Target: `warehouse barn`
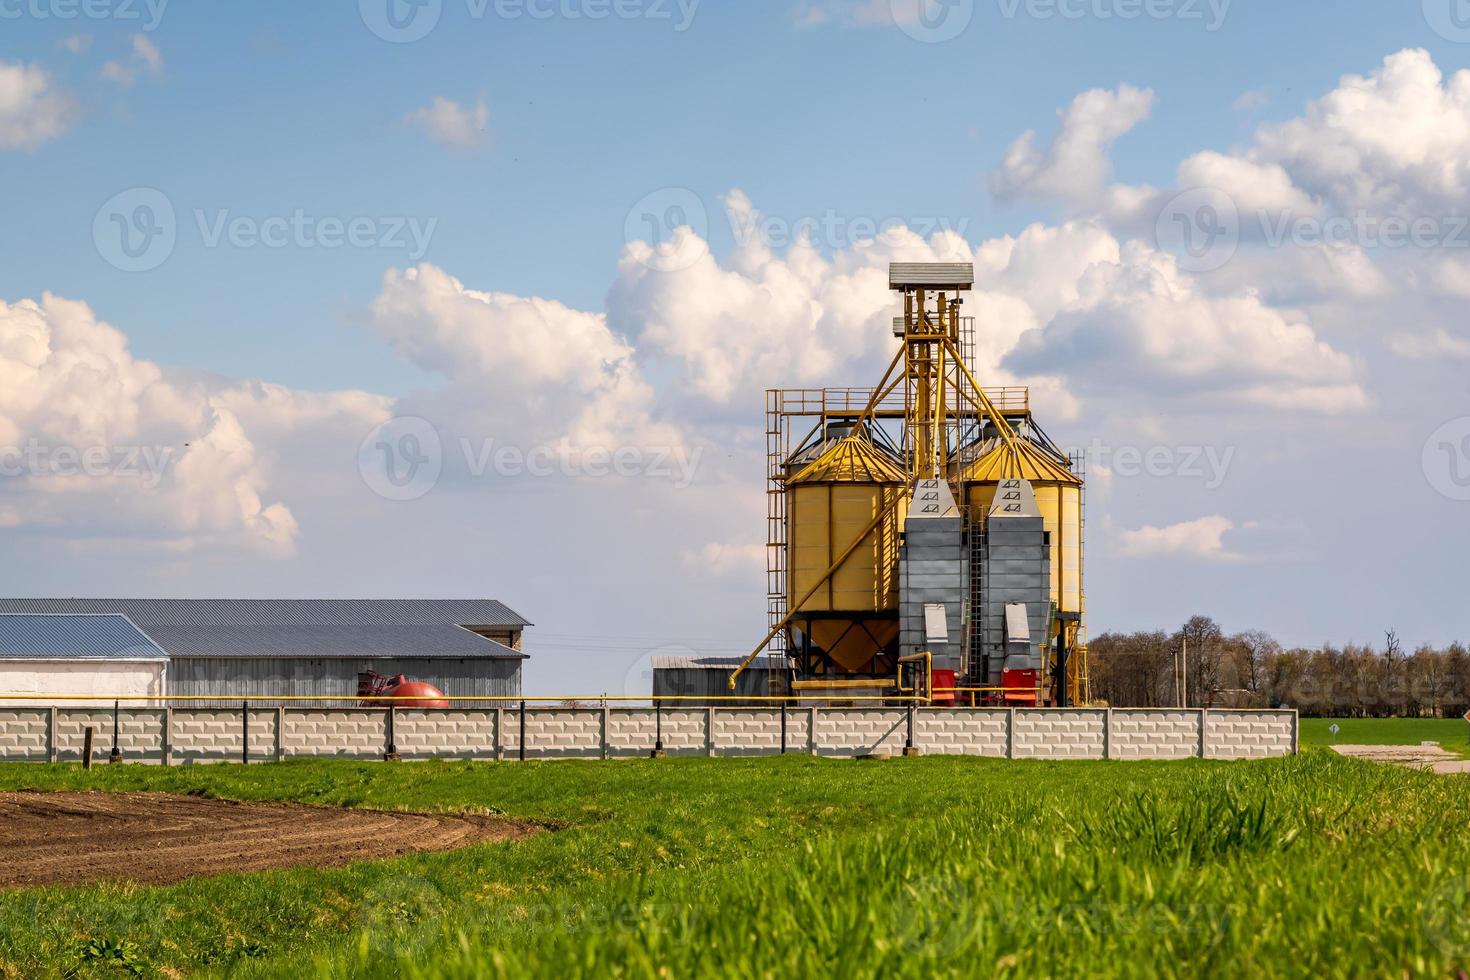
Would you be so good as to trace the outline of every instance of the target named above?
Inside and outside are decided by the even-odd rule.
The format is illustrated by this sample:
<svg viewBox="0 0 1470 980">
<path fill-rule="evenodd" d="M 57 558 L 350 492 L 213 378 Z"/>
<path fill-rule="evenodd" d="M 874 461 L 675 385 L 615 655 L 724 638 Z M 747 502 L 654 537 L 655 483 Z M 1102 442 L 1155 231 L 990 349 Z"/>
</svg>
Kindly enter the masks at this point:
<svg viewBox="0 0 1470 980">
<path fill-rule="evenodd" d="M 790 692 L 790 684 L 796 665 L 793 660 L 783 657 L 758 657 L 741 673 L 733 690 L 729 686 L 729 677 L 742 663 L 742 658 L 670 656 L 655 656 L 653 660 L 653 694 L 658 697 L 678 698 L 680 702 L 670 707 L 695 707 L 721 705 L 769 706 L 765 698 L 787 696 Z M 730 701 L 735 696 L 752 699 L 748 701 Z"/>
<path fill-rule="evenodd" d="M 153 696 L 165 693 L 168 655 L 122 615 L 0 615 L 0 691 L 7 695 L 43 695 L 53 699 L 47 703 L 68 704 L 68 699 L 86 695 Z"/>
<path fill-rule="evenodd" d="M 522 631 L 531 623 L 495 600 L 264 600 L 156 599 L 0 599 L 0 620 L 9 615 L 82 621 L 96 616 L 125 618 L 167 657 L 166 690 L 171 695 L 217 695 L 223 700 L 247 696 L 355 696 L 360 672 L 372 671 L 428 682 L 451 696 L 518 696 L 522 688 Z"/>
</svg>

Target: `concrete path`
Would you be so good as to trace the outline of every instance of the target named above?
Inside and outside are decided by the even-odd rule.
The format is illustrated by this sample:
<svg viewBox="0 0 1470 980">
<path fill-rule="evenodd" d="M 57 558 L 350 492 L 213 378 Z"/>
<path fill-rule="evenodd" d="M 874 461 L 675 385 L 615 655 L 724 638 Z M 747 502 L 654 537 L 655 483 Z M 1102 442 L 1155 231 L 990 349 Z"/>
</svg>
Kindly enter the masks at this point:
<svg viewBox="0 0 1470 980">
<path fill-rule="evenodd" d="M 1455 774 L 1470 773 L 1470 760 L 1436 745 L 1401 746 L 1397 745 L 1333 745 L 1333 749 L 1342 755 L 1419 769 L 1428 769 L 1438 774 Z"/>
</svg>

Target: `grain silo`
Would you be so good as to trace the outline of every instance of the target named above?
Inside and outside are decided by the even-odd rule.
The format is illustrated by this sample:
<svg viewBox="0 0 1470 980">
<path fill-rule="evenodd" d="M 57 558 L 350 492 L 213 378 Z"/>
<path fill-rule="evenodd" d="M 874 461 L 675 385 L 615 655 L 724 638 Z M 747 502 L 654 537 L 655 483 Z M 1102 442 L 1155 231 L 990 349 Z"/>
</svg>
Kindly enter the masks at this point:
<svg viewBox="0 0 1470 980">
<path fill-rule="evenodd" d="M 785 480 L 787 523 L 787 601 L 794 614 L 790 622 L 795 650 L 806 674 L 893 672 L 893 664 L 884 659 L 898 633 L 897 553 L 907 493 L 905 471 L 896 456 L 874 444 L 867 432 L 857 431 L 834 440 Z"/>
<path fill-rule="evenodd" d="M 730 690 L 760 654 L 789 655 L 797 668 L 792 690 L 902 695 L 908 689 L 898 664 L 919 661 L 945 686 L 943 702 L 1076 704 L 1087 701 L 1082 564 L 1082 481 L 1078 466 L 1052 443 L 1033 417 L 1026 388 L 984 388 L 972 369 L 975 323 L 959 313 L 975 276 L 969 263 L 893 263 L 889 284 L 901 297 L 904 312 L 893 320 L 898 350 L 876 386 L 769 390 L 767 394 L 769 633 L 729 677 Z"/>
</svg>

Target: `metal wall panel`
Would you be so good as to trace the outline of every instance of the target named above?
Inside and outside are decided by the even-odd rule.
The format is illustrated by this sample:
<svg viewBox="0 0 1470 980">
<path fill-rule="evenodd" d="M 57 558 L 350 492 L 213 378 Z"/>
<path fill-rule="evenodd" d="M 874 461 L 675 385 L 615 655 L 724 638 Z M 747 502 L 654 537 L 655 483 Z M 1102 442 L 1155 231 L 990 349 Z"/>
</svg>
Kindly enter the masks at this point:
<svg viewBox="0 0 1470 980">
<path fill-rule="evenodd" d="M 248 658 L 174 658 L 167 675 L 169 695 L 219 695 L 221 700 L 202 703 L 225 705 L 243 696 L 355 696 L 358 672 L 373 670 L 389 676 L 400 674 L 432 684 L 450 696 L 518 696 L 521 692 L 521 668 L 523 661 L 491 658 L 414 660 L 273 658 L 252 657 Z M 344 702 L 321 702 L 321 706 L 340 705 Z"/>
</svg>

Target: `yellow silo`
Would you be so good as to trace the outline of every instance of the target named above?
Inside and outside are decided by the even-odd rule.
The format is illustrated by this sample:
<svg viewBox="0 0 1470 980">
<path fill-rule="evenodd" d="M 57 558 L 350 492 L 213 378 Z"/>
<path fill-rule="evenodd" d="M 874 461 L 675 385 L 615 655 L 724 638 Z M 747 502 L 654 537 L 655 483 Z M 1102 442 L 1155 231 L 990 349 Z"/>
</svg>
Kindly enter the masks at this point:
<svg viewBox="0 0 1470 980">
<path fill-rule="evenodd" d="M 869 672 L 888 668 L 874 662 L 898 637 L 898 540 L 909 494 L 901 462 L 860 434 L 838 439 L 787 479 L 785 487 L 787 531 L 787 601 L 793 625 L 842 669 L 852 672 Z"/>
<path fill-rule="evenodd" d="M 1051 597 L 1060 613 L 1082 613 L 1081 479 L 1063 462 L 1049 451 L 1019 437 L 1009 446 L 999 441 L 981 446 L 977 458 L 960 468 L 956 478 L 966 486 L 965 500 L 971 524 L 982 528 L 1000 480 L 1023 478 L 1031 483 L 1050 539 Z"/>
</svg>

